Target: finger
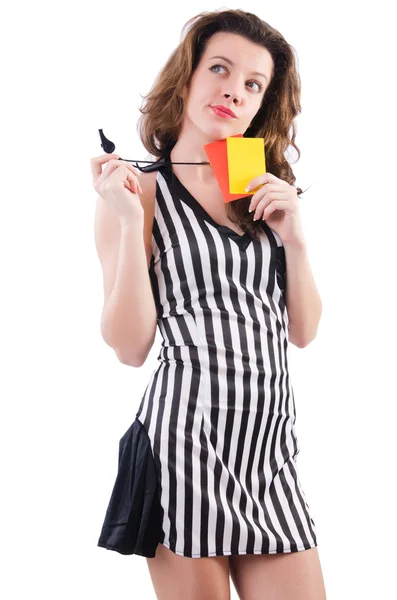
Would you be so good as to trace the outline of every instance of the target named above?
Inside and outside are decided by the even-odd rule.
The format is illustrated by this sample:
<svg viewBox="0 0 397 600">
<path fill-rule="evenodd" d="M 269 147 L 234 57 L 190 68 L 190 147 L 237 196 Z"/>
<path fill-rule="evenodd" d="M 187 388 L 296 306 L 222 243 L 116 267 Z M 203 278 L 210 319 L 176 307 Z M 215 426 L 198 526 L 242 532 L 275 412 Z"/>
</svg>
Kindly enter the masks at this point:
<svg viewBox="0 0 397 600">
<path fill-rule="evenodd" d="M 129 183 L 131 191 L 136 194 L 140 193 L 138 192 L 143 193 L 143 191 L 140 184 L 137 176 L 136 175 L 130 176 L 130 174 L 127 174 L 127 179 Z"/>
<path fill-rule="evenodd" d="M 139 194 L 137 192 L 144 193 L 140 185 L 138 178 L 135 174 L 131 172 L 127 165 L 122 165 L 118 167 L 120 168 L 115 168 L 112 173 L 108 176 L 107 181 L 119 180 L 121 182 L 133 193 Z"/>
<path fill-rule="evenodd" d="M 94 188 L 98 191 L 102 187 L 103 181 L 109 177 L 111 173 L 118 170 L 122 167 L 124 169 L 120 172 L 123 173 L 123 177 L 125 178 L 125 168 L 136 176 L 136 169 L 126 161 L 122 161 L 111 159 L 106 165 L 105 169 L 100 175 L 94 182 Z"/>
<path fill-rule="evenodd" d="M 100 165 L 100 166 L 106 162 L 111 163 L 115 161 L 118 165 L 122 163 L 127 164 L 137 175 L 141 175 L 141 171 L 137 168 L 132 165 L 130 161 L 128 161 L 118 158 L 121 156 L 117 154 L 105 154 L 107 155 L 102 155 L 98 157 L 91 159 L 91 164 L 96 164 Z"/>
<path fill-rule="evenodd" d="M 287 206 L 285 202 L 281 201 L 272 201 L 265 209 L 263 212 L 262 219 L 265 220 L 275 211 L 278 210 L 285 210 Z"/>
<path fill-rule="evenodd" d="M 269 188 L 272 187 L 267 185 L 263 188 L 253 196 L 251 201 L 250 208 L 251 213 L 254 209 L 256 211 L 253 217 L 259 218 L 262 213 L 263 209 L 273 200 L 277 200 L 288 201 L 288 195 L 286 194 L 286 190 L 280 190 L 278 185 L 272 186 L 274 188 L 274 192 Z"/>
<path fill-rule="evenodd" d="M 139 169 L 133 166 L 130 161 L 127 161 L 119 159 L 116 161 L 118 165 L 121 164 L 125 164 L 138 176 L 140 176 L 142 173 Z"/>
<path fill-rule="evenodd" d="M 108 162 L 113 159 L 116 159 L 120 156 L 116 154 L 105 154 L 100 156 L 92 158 L 90 162 L 91 169 L 93 181 L 95 182 L 102 172 L 102 165 Z"/>
<path fill-rule="evenodd" d="M 284 188 L 279 188 L 281 187 L 277 184 L 271 184 L 267 183 L 260 187 L 259 190 L 254 193 L 251 199 L 250 205 L 250 209 L 252 209 L 256 207 L 261 199 L 263 198 L 266 193 L 271 192 L 275 192 L 280 191 L 281 194 L 285 191 Z"/>
<path fill-rule="evenodd" d="M 108 162 L 108 163 L 106 167 L 109 172 L 111 166 L 112 168 L 116 168 L 122 164 L 126 165 L 135 175 L 140 176 L 141 172 L 128 161 L 126 161 L 118 159 L 113 159 Z"/>
<path fill-rule="evenodd" d="M 246 190 L 248 192 L 255 189 L 256 188 L 260 185 L 262 185 L 266 183 L 276 183 L 281 181 L 275 176 L 269 172 L 265 172 L 265 173 L 258 176 L 251 180 L 248 184 Z"/>
</svg>

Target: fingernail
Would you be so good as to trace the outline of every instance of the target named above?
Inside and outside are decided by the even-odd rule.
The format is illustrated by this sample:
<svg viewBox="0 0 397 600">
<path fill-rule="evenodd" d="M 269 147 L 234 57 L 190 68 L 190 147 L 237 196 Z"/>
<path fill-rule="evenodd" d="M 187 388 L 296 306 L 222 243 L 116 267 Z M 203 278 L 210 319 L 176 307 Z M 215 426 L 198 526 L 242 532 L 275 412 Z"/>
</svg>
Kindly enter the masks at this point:
<svg viewBox="0 0 397 600">
<path fill-rule="evenodd" d="M 252 206 L 250 204 L 249 209 L 249 213 L 253 211 L 254 210 Z"/>
<path fill-rule="evenodd" d="M 251 188 L 250 184 L 249 186 L 248 184 L 245 190 L 247 192 L 249 192 Z"/>
</svg>

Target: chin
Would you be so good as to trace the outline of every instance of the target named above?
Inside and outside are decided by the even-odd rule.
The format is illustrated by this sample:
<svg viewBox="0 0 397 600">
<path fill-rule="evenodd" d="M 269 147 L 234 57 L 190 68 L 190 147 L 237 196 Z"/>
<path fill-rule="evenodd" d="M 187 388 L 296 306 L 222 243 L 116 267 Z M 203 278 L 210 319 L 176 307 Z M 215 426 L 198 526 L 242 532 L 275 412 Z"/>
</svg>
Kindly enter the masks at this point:
<svg viewBox="0 0 397 600">
<path fill-rule="evenodd" d="M 211 142 L 225 139 L 226 137 L 230 137 L 238 134 L 239 132 L 235 131 L 229 126 L 214 126 L 216 127 L 205 128 L 203 132 L 207 138 L 209 138 Z"/>
</svg>

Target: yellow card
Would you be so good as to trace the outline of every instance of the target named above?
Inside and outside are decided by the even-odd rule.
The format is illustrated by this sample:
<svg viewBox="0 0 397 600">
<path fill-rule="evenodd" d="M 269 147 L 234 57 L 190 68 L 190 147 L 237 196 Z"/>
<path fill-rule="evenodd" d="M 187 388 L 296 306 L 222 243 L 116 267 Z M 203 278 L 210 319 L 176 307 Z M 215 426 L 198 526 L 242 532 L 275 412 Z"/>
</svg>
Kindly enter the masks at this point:
<svg viewBox="0 0 397 600">
<path fill-rule="evenodd" d="M 226 137 L 227 147 L 229 182 L 229 192 L 232 194 L 246 193 L 246 187 L 253 178 L 266 172 L 266 168 L 264 146 L 264 139 L 260 138 Z"/>
</svg>

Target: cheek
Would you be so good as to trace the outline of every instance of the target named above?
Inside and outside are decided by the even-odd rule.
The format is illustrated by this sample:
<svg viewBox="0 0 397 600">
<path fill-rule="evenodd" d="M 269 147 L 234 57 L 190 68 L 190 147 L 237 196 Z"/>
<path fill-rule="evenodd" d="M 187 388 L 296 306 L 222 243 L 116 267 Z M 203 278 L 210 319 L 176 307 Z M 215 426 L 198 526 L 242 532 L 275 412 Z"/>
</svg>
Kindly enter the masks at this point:
<svg viewBox="0 0 397 600">
<path fill-rule="evenodd" d="M 263 98 L 262 94 L 257 100 L 253 109 L 253 113 L 251 121 L 253 119 L 254 119 L 257 114 L 260 110 L 262 105 Z"/>
<path fill-rule="evenodd" d="M 191 95 L 186 108 L 187 114 L 193 119 L 198 117 L 204 112 L 206 108 L 210 103 L 207 95 L 201 90 L 196 90 L 195 94 Z"/>
</svg>

